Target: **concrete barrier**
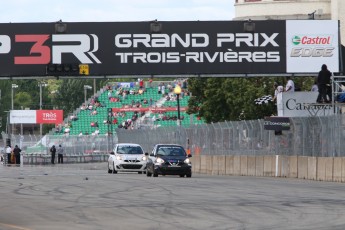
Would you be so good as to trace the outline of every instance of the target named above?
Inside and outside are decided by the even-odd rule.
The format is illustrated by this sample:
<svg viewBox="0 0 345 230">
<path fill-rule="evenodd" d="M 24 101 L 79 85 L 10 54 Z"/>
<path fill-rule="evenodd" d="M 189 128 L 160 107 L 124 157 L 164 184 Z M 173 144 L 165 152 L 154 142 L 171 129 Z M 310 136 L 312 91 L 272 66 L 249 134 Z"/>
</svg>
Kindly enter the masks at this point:
<svg viewBox="0 0 345 230">
<path fill-rule="evenodd" d="M 298 178 L 301 179 L 307 179 L 308 177 L 308 157 L 303 156 L 299 156 L 298 159 Z"/>
<path fill-rule="evenodd" d="M 342 161 L 341 159 L 342 163 L 342 182 L 345 182 L 345 157 L 342 157 Z"/>
<path fill-rule="evenodd" d="M 256 157 L 254 156 L 248 156 L 247 161 L 247 175 L 250 176 L 256 176 Z"/>
<path fill-rule="evenodd" d="M 334 158 L 332 157 L 327 157 L 325 167 L 325 181 L 333 181 L 333 166 Z"/>
<path fill-rule="evenodd" d="M 200 173 L 200 155 L 195 155 L 191 158 L 190 158 L 192 162 L 192 172 L 195 173 Z"/>
<path fill-rule="evenodd" d="M 317 157 L 308 157 L 307 160 L 308 158 L 307 171 L 307 179 L 312 180 L 316 180 L 317 176 Z"/>
<path fill-rule="evenodd" d="M 225 173 L 227 175 L 234 175 L 234 156 L 226 156 L 225 159 L 226 164 Z"/>
<path fill-rule="evenodd" d="M 211 163 L 212 167 L 211 170 L 211 175 L 219 175 L 219 163 L 220 165 L 219 156 L 217 155 L 211 156 L 212 159 Z"/>
<path fill-rule="evenodd" d="M 213 170 L 213 163 L 212 159 L 213 161 L 213 157 L 212 155 L 208 155 L 204 157 L 206 157 L 206 174 L 211 175 Z"/>
<path fill-rule="evenodd" d="M 204 155 L 200 155 L 200 173 L 205 174 L 207 173 L 207 159 L 206 157 L 208 156 Z"/>
<path fill-rule="evenodd" d="M 248 174 L 248 157 L 246 156 L 240 156 L 240 175 L 245 176 L 249 175 Z"/>
<path fill-rule="evenodd" d="M 288 157 L 289 159 L 289 176 L 287 177 L 292 178 L 297 178 L 298 176 L 298 157 L 296 156 L 290 156 Z"/>
<path fill-rule="evenodd" d="M 290 167 L 290 160 L 289 156 L 281 156 L 280 154 L 279 159 L 279 165 L 278 170 L 279 168 L 278 176 L 281 177 L 289 177 Z"/>
<path fill-rule="evenodd" d="M 333 181 L 336 182 L 342 182 L 342 158 L 340 157 L 336 157 L 335 159 L 334 157 L 333 164 Z"/>
<path fill-rule="evenodd" d="M 226 160 L 225 156 L 221 155 L 222 156 L 218 156 L 218 174 L 221 175 L 225 175 L 226 173 Z"/>
<path fill-rule="evenodd" d="M 239 175 L 237 176 L 241 175 L 241 157 L 237 155 L 235 155 L 234 158 L 234 168 L 233 175 Z"/>
<path fill-rule="evenodd" d="M 317 180 L 321 181 L 325 181 L 326 175 L 325 169 L 326 167 L 326 159 L 328 158 L 324 157 L 320 157 L 318 158 L 317 171 Z"/>
<path fill-rule="evenodd" d="M 275 167 L 276 163 L 275 162 L 276 156 L 264 156 L 264 176 L 275 176 Z"/>
<path fill-rule="evenodd" d="M 264 157 L 262 156 L 256 156 L 255 163 L 255 175 L 258 176 L 264 176 Z"/>
</svg>

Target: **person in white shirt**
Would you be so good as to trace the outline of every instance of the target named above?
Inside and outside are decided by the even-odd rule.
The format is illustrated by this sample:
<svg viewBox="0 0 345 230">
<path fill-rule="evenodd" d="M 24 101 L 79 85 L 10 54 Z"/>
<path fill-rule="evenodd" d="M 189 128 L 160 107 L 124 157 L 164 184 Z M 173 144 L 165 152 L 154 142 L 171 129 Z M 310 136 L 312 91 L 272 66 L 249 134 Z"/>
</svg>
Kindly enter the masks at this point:
<svg viewBox="0 0 345 230">
<path fill-rule="evenodd" d="M 7 163 L 10 164 L 11 164 L 11 154 L 12 150 L 10 146 L 8 144 L 5 150 L 5 151 L 7 155 Z"/>
<path fill-rule="evenodd" d="M 287 76 L 287 83 L 285 89 L 286 92 L 293 92 L 295 91 L 295 87 L 294 83 L 289 76 L 288 78 Z"/>
</svg>

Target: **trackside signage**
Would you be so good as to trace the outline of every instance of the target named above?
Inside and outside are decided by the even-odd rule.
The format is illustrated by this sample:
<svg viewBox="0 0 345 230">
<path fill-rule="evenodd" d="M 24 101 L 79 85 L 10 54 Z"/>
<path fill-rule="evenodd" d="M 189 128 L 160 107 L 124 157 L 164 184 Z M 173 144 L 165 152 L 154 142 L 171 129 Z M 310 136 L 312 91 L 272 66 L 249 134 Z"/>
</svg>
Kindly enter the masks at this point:
<svg viewBox="0 0 345 230">
<path fill-rule="evenodd" d="M 63 110 L 11 110 L 10 113 L 10 124 L 59 124 L 63 122 Z"/>
<path fill-rule="evenodd" d="M 295 21 L 286 21 L 287 61 L 287 72 L 291 73 L 308 72 L 314 72 L 321 69 L 321 64 L 326 64 L 331 72 L 339 72 L 339 61 L 338 28 L 338 21 L 328 21 L 318 20 L 316 24 L 310 20 L 297 20 Z"/>
<path fill-rule="evenodd" d="M 277 131 L 286 130 L 290 130 L 290 119 L 287 117 L 265 117 L 264 122 L 264 129 L 267 130 L 273 130 Z"/>
<path fill-rule="evenodd" d="M 159 22 L 162 30 L 152 32 L 151 22 L 110 22 L 64 23 L 67 30 L 60 34 L 55 31 L 56 23 L 0 23 L 0 76 L 49 76 L 51 64 L 64 65 L 84 65 L 88 67 L 89 75 L 97 76 L 112 75 L 166 75 L 189 74 L 270 74 L 294 71 L 298 73 L 319 71 L 320 63 L 327 63 L 333 72 L 337 71 L 338 60 L 337 35 L 337 21 L 281 21 L 267 20 L 263 21 L 255 21 L 255 31 L 251 32 L 244 31 L 244 21 L 197 21 Z M 308 65 L 317 59 L 317 64 Z"/>
</svg>

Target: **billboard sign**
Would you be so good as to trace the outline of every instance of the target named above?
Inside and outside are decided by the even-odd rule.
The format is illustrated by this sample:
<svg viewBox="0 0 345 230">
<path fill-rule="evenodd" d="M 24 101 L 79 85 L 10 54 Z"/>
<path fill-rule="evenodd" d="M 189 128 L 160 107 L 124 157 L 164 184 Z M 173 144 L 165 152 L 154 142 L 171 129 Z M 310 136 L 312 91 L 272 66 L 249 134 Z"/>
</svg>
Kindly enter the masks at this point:
<svg viewBox="0 0 345 230">
<path fill-rule="evenodd" d="M 303 72 L 310 73 L 320 71 L 322 64 L 326 64 L 331 72 L 339 72 L 339 58 L 338 21 L 316 20 L 318 21 L 306 20 L 292 20 L 286 22 L 287 60 L 287 73 L 299 73 Z"/>
<path fill-rule="evenodd" d="M 59 124 L 63 122 L 63 110 L 11 110 L 10 113 L 10 124 Z"/>
<path fill-rule="evenodd" d="M 213 74 L 271 74 L 291 72 L 300 73 L 319 71 L 320 63 L 328 64 L 333 72 L 337 72 L 338 68 L 337 29 L 337 21 L 318 20 L 302 21 L 266 20 L 262 21 L 255 21 L 255 31 L 246 31 L 244 25 L 249 22 L 237 21 L 175 21 L 153 22 L 92 22 L 78 23 L 74 22 L 62 23 L 0 23 L 0 76 L 64 76 L 68 70 L 76 76 L 146 75 Z M 159 23 L 160 26 L 153 30 L 152 23 Z M 316 60 L 316 64 L 308 65 Z M 62 26 L 65 30 L 58 29 Z"/>
<path fill-rule="evenodd" d="M 290 119 L 287 117 L 265 117 L 264 122 L 264 129 L 267 130 L 281 131 L 284 130 L 290 130 Z"/>
<path fill-rule="evenodd" d="M 281 111 L 278 110 L 278 116 L 291 117 L 301 117 L 318 116 L 322 116 L 333 115 L 332 104 L 318 104 L 316 103 L 318 92 L 282 92 L 282 97 L 277 99 L 277 105 L 279 110 L 279 105 L 281 105 Z"/>
</svg>

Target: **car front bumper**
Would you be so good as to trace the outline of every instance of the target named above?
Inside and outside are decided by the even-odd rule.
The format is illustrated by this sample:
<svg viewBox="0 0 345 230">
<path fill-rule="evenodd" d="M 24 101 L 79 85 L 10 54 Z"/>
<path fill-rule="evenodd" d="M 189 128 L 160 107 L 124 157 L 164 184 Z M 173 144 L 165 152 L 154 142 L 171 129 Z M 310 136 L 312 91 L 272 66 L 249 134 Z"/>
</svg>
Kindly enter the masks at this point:
<svg viewBox="0 0 345 230">
<path fill-rule="evenodd" d="M 128 163 L 122 162 L 124 163 L 116 164 L 115 165 L 115 169 L 116 171 L 129 172 L 145 172 L 146 170 L 146 163 Z"/>
<path fill-rule="evenodd" d="M 178 175 L 187 174 L 191 174 L 192 168 L 192 166 L 187 164 L 179 166 L 163 165 L 156 165 L 154 166 L 155 170 L 158 174 L 165 175 Z"/>
</svg>

